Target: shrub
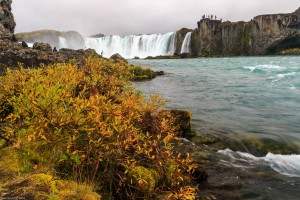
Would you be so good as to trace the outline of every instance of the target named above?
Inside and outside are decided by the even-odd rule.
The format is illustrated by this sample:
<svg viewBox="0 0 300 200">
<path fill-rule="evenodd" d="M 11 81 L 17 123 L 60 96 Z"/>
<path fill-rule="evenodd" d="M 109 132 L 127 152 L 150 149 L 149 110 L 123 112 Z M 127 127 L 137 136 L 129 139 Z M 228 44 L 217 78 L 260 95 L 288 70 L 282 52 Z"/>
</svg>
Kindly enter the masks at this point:
<svg viewBox="0 0 300 200">
<path fill-rule="evenodd" d="M 191 181 L 190 174 L 196 167 L 188 156 L 181 156 L 174 152 L 173 142 L 177 139 L 175 135 L 177 130 L 170 112 L 163 111 L 166 100 L 157 95 L 147 99 L 139 92 L 134 90 L 130 81 L 132 77 L 131 66 L 125 63 L 116 63 L 109 60 L 88 58 L 83 66 L 79 67 L 73 64 L 59 64 L 34 70 L 26 70 L 22 69 L 15 71 L 8 70 L 6 76 L 0 78 L 0 109 L 3 128 L 2 136 L 9 139 L 20 154 L 25 153 L 30 158 L 37 169 L 55 170 L 57 174 L 62 177 L 72 178 L 80 183 L 94 184 L 104 194 L 111 198 L 131 199 L 139 197 L 153 198 L 158 194 L 169 192 L 176 198 L 188 191 L 190 196 L 195 196 L 195 190 L 192 191 L 193 186 L 189 186 Z M 172 170 L 163 164 L 169 160 L 172 164 Z M 138 183 L 129 181 L 132 177 L 138 178 Z M 152 175 L 144 176 L 150 170 Z"/>
</svg>

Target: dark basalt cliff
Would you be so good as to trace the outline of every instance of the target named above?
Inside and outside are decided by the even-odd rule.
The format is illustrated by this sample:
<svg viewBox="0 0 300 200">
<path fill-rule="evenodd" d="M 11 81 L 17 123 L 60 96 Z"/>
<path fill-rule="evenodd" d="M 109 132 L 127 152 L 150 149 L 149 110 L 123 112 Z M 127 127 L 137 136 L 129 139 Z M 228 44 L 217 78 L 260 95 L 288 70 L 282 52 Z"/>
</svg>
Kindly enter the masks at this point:
<svg viewBox="0 0 300 200">
<path fill-rule="evenodd" d="M 274 54 L 286 49 L 296 48 L 300 48 L 300 8 L 293 13 L 287 14 L 282 14 L 262 15 L 254 17 L 254 19 L 249 22 L 222 22 L 218 20 L 203 19 L 199 22 L 200 26 L 192 32 L 191 45 L 193 55 L 202 56 L 228 56 L 251 55 Z"/>
<path fill-rule="evenodd" d="M 16 23 L 15 23 L 13 15 L 11 11 L 11 6 L 12 0 L 1 0 L 0 3 L 0 40 L 10 40 L 10 41 L 14 40 L 14 36 L 13 35 Z"/>
<path fill-rule="evenodd" d="M 102 57 L 95 52 L 95 51 L 91 49 L 86 50 L 78 49 L 80 50 L 63 49 L 58 52 L 52 52 L 52 48 L 49 44 L 43 43 L 35 43 L 32 48 L 27 47 L 26 43 L 22 43 L 16 42 L 16 38 L 14 34 L 15 23 L 13 15 L 11 11 L 11 6 L 12 0 L 0 0 L 0 75 L 6 67 L 18 67 L 19 63 L 22 63 L 24 67 L 38 67 L 43 64 L 49 65 L 47 64 L 70 62 L 75 62 L 79 65 L 84 62 L 84 58 L 93 55 L 98 57 Z M 34 32 L 35 36 L 39 36 L 41 37 L 48 38 L 52 36 L 58 36 L 62 37 L 67 36 L 72 39 L 83 48 L 84 38 L 75 32 L 41 31 L 39 32 Z M 28 34 L 26 36 L 18 35 L 19 38 L 25 37 L 29 40 L 32 35 Z"/>
</svg>

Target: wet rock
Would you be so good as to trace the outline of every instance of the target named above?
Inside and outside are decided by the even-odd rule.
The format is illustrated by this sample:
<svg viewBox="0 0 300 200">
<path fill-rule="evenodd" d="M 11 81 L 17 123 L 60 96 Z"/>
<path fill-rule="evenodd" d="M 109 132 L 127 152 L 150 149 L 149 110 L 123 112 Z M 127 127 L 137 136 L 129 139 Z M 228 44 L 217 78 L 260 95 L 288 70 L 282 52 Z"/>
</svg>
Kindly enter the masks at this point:
<svg viewBox="0 0 300 200">
<path fill-rule="evenodd" d="M 164 75 L 164 71 L 155 71 L 155 76 L 160 76 Z"/>
<path fill-rule="evenodd" d="M 188 111 L 182 110 L 170 110 L 171 114 L 175 119 L 175 123 L 178 127 L 178 131 L 181 136 L 181 137 L 190 138 L 195 135 L 191 133 L 191 125 L 192 113 Z"/>
<path fill-rule="evenodd" d="M 195 181 L 199 183 L 200 182 L 205 182 L 207 180 L 208 176 L 208 175 L 205 169 L 204 169 L 200 167 L 199 167 L 195 169 L 196 170 L 192 172 L 192 176 L 194 180 Z"/>
<path fill-rule="evenodd" d="M 21 44 L 23 45 L 21 46 L 25 48 L 28 47 L 28 44 L 24 41 L 23 40 Z"/>
<path fill-rule="evenodd" d="M 144 59 L 178 59 L 181 58 L 177 55 L 167 55 L 163 56 L 162 55 L 158 56 L 149 56 Z"/>
</svg>

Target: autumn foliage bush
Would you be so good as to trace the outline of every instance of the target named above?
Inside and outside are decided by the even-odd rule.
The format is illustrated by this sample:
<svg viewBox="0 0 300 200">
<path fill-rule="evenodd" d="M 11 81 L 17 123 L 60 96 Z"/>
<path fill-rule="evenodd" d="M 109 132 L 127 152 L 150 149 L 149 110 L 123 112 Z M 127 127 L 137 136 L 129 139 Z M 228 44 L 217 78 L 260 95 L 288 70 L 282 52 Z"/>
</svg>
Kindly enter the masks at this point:
<svg viewBox="0 0 300 200">
<path fill-rule="evenodd" d="M 92 184 L 105 197 L 119 199 L 152 199 L 162 197 L 166 199 L 195 199 L 196 188 L 191 185 L 191 173 L 196 167 L 189 155 L 183 156 L 175 152 L 173 143 L 176 139 L 176 127 L 170 113 L 164 110 L 165 100 L 158 95 L 147 98 L 143 97 L 139 91 L 134 90 L 130 81 L 132 77 L 132 70 L 130 65 L 121 62 L 117 63 L 102 59 L 87 58 L 84 66 L 79 67 L 73 64 L 58 64 L 28 71 L 21 67 L 20 70 L 8 70 L 5 76 L 0 77 L 0 110 L 1 136 L 7 139 L 21 155 L 23 159 L 28 159 L 34 169 L 53 171 L 56 175 L 74 180 L 78 182 Z"/>
</svg>

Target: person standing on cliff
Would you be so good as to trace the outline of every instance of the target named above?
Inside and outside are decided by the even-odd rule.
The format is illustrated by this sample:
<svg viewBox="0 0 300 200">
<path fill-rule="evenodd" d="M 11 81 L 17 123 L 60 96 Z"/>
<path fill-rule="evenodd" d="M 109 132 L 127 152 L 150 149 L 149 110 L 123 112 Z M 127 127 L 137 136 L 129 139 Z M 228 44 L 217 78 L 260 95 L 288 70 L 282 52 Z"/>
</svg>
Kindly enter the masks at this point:
<svg viewBox="0 0 300 200">
<path fill-rule="evenodd" d="M 217 16 L 215 14 L 215 20 L 217 20 Z"/>
<path fill-rule="evenodd" d="M 57 50 L 55 46 L 53 49 L 53 52 L 57 52 Z"/>
</svg>

